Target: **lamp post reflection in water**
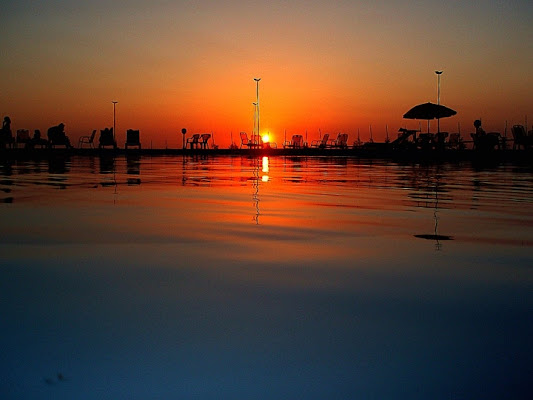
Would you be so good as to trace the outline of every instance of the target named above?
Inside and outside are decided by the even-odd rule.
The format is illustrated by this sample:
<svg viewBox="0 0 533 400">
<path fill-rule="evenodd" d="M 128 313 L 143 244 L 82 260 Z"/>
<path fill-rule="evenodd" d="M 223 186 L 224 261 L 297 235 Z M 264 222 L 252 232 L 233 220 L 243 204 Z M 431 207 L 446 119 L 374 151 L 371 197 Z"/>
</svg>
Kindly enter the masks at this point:
<svg viewBox="0 0 533 400">
<path fill-rule="evenodd" d="M 266 156 L 262 157 L 260 164 L 258 157 L 253 159 L 253 173 L 252 184 L 254 192 L 252 197 L 256 212 L 253 218 L 257 225 L 259 224 L 259 217 L 260 213 L 259 202 L 260 202 L 259 195 L 259 186 L 261 183 L 265 183 L 269 181 L 269 158 Z M 263 174 L 260 178 L 260 170 Z"/>
<path fill-rule="evenodd" d="M 435 174 L 435 181 L 433 185 L 434 193 L 434 199 L 433 203 L 427 201 L 425 207 L 429 208 L 431 206 L 435 207 L 433 213 L 434 223 L 434 229 L 432 234 L 418 234 L 414 235 L 415 237 L 428 240 L 435 240 L 435 250 L 438 251 L 442 250 L 442 245 L 441 241 L 448 240 L 453 240 L 452 236 L 438 234 L 439 214 L 439 182 L 440 176 L 438 167 Z M 430 186 L 428 182 L 428 190 Z"/>
<path fill-rule="evenodd" d="M 252 185 L 254 189 L 254 192 L 252 197 L 256 212 L 253 218 L 257 225 L 259 224 L 259 217 L 260 213 L 259 206 L 259 169 L 260 167 L 258 159 L 254 157 L 253 162 L 253 174 Z"/>
</svg>

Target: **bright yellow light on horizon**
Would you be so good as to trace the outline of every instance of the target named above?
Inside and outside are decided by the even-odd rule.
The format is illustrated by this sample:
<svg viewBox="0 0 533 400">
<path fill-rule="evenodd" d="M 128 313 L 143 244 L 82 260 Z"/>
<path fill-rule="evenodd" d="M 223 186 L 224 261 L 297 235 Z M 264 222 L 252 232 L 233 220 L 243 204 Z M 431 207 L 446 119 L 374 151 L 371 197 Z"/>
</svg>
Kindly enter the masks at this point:
<svg viewBox="0 0 533 400">
<path fill-rule="evenodd" d="M 268 134 L 264 134 L 262 137 L 263 144 L 264 143 L 269 143 L 270 141 L 270 135 Z"/>
</svg>

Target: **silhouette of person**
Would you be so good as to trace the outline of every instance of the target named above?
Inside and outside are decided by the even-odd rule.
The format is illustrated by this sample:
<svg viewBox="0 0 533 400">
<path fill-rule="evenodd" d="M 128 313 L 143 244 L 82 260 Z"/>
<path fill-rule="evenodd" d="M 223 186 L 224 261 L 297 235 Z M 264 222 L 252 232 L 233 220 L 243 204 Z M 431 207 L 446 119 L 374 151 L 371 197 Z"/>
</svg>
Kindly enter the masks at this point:
<svg viewBox="0 0 533 400">
<path fill-rule="evenodd" d="M 479 120 L 475 120 L 474 122 L 474 126 L 476 129 L 476 134 L 479 136 L 483 136 L 487 133 L 482 129 L 481 125 L 481 121 Z"/>
<path fill-rule="evenodd" d="M 9 117 L 5 115 L 3 122 L 2 127 L 0 131 L 0 142 L 3 146 L 4 145 L 13 141 L 12 136 L 11 125 L 11 121 Z"/>
<path fill-rule="evenodd" d="M 71 147 L 69 138 L 65 135 L 64 129 L 65 125 L 62 123 L 58 124 L 60 125 L 54 126 L 49 128 L 47 133 L 49 140 L 53 145 L 53 143 L 62 144 L 66 144 L 67 147 Z"/>
<path fill-rule="evenodd" d="M 2 127 L 2 131 L 7 131 L 11 132 L 11 127 L 10 129 L 11 121 L 9 117 L 10 116 L 5 116 L 3 122 Z"/>
<path fill-rule="evenodd" d="M 11 135 L 11 129 L 10 124 L 11 126 L 11 121 L 9 117 L 7 116 L 5 116 L 3 122 L 1 131 L 2 133 L 2 135 Z"/>
</svg>

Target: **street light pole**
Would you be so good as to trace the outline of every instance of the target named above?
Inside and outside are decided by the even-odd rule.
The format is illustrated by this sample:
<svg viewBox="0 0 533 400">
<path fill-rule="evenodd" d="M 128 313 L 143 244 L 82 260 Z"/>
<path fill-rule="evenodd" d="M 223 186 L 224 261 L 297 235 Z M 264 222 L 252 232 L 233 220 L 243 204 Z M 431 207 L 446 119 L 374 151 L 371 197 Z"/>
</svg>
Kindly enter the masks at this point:
<svg viewBox="0 0 533 400">
<path fill-rule="evenodd" d="M 438 91 L 437 104 L 440 105 L 440 82 L 441 74 L 444 72 L 442 71 L 435 71 L 436 75 L 437 73 L 438 81 Z"/>
<path fill-rule="evenodd" d="M 116 125 L 116 118 L 115 107 L 118 102 L 119 101 L 112 101 L 113 105 L 113 139 L 116 144 Z"/>
<path fill-rule="evenodd" d="M 253 101 L 254 111 L 253 122 L 252 141 L 253 141 L 255 136 L 258 135 L 257 122 L 257 109 L 258 103 L 254 102 Z"/>
<path fill-rule="evenodd" d="M 437 105 L 440 105 L 440 82 L 441 74 L 443 73 L 442 69 L 441 71 L 439 71 L 438 70 L 434 72 L 437 74 L 438 82 L 438 92 L 437 101 Z M 438 133 L 440 133 L 440 120 L 441 119 L 437 118 L 438 129 Z"/>
<path fill-rule="evenodd" d="M 257 134 L 259 137 L 260 133 L 260 119 L 259 92 L 259 81 L 262 79 L 260 78 L 254 78 L 254 80 L 256 83 L 256 103 L 257 103 L 256 107 L 257 121 Z"/>
</svg>

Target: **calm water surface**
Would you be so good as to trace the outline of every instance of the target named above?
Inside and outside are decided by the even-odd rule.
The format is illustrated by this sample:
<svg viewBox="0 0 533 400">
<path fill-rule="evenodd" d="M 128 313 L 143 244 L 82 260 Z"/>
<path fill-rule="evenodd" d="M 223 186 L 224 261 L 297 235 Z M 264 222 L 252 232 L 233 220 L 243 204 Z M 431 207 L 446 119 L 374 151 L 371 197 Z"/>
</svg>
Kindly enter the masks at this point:
<svg viewBox="0 0 533 400">
<path fill-rule="evenodd" d="M 533 169 L 514 165 L 483 167 L 464 164 L 422 165 L 339 158 L 234 158 L 122 157 L 82 157 L 0 162 L 0 313 L 1 317 L 0 394 L 1 399 L 526 399 L 533 398 L 533 318 Z"/>
</svg>

